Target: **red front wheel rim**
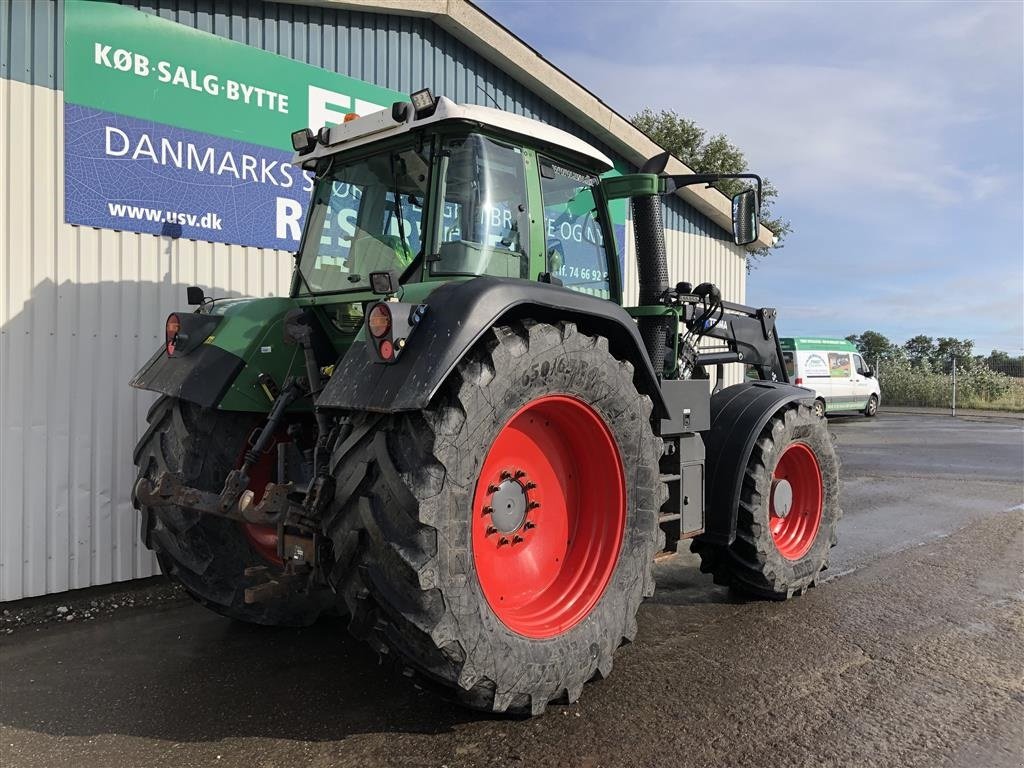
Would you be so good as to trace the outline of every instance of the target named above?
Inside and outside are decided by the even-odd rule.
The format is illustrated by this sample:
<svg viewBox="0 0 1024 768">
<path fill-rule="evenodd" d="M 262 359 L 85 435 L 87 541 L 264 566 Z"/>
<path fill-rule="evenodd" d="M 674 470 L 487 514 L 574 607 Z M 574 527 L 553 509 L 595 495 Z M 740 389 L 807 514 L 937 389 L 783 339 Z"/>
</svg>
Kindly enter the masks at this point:
<svg viewBox="0 0 1024 768">
<path fill-rule="evenodd" d="M 772 478 L 769 518 L 770 529 L 775 546 L 783 557 L 790 560 L 798 560 L 808 552 L 816 539 L 821 523 L 824 496 L 821 470 L 814 452 L 806 443 L 796 442 L 788 446 L 778 460 Z"/>
<path fill-rule="evenodd" d="M 616 442 L 603 419 L 589 405 L 571 396 L 551 395 L 535 399 L 517 411 L 499 431 L 486 456 L 473 497 L 472 546 L 479 584 L 492 611 L 513 632 L 535 639 L 551 638 L 569 630 L 588 616 L 608 586 L 618 560 L 625 530 L 626 506 L 624 470 Z"/>
</svg>

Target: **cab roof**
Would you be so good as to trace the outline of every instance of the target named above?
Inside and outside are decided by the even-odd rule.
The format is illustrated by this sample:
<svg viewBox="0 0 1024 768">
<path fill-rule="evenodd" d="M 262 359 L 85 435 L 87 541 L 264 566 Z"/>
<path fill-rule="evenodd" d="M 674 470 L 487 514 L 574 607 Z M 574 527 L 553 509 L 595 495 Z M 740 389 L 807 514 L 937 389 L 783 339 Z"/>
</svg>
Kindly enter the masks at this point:
<svg viewBox="0 0 1024 768">
<path fill-rule="evenodd" d="M 295 153 L 291 162 L 308 170 L 314 168 L 318 160 L 338 153 L 444 122 L 460 122 L 474 124 L 523 138 L 539 148 L 547 147 L 584 160 L 587 168 L 600 173 L 612 169 L 612 161 L 603 153 L 578 137 L 542 122 L 489 107 L 458 104 L 445 97 L 439 97 L 434 112 L 429 116 L 417 119 L 410 104 L 404 120 L 395 120 L 398 110 L 389 108 L 354 119 L 325 131 L 325 141 L 317 141 L 312 151 L 305 154 Z"/>
</svg>

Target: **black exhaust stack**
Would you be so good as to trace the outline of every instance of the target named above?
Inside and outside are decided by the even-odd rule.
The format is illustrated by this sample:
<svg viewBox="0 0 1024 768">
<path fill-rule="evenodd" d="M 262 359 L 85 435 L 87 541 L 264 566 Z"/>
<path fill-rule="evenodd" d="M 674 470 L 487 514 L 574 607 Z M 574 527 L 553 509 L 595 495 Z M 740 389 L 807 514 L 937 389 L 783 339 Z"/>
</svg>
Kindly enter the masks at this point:
<svg viewBox="0 0 1024 768">
<path fill-rule="evenodd" d="M 646 306 L 659 304 L 669 285 L 661 198 L 657 195 L 633 197 L 631 202 L 638 270 L 639 292 L 639 305 Z M 640 317 L 638 321 L 638 328 L 655 371 L 660 378 L 665 367 L 667 318 L 659 317 Z M 670 156 L 667 152 L 649 159 L 640 169 L 640 173 L 662 174 Z"/>
</svg>

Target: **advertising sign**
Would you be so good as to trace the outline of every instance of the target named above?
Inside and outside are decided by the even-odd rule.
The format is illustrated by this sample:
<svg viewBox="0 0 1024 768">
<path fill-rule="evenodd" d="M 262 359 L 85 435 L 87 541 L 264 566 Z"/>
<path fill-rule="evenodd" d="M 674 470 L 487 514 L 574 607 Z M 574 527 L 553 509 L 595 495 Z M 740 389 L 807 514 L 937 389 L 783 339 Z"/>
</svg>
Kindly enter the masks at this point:
<svg viewBox="0 0 1024 768">
<path fill-rule="evenodd" d="M 66 0 L 65 19 L 65 219 L 68 223 L 286 250 L 296 249 L 311 185 L 309 177 L 291 164 L 290 133 L 302 127 L 340 123 L 347 112 L 367 114 L 406 97 L 402 94 L 230 41 L 128 7 L 89 0 Z"/>
<path fill-rule="evenodd" d="M 200 31 L 125 6 L 92 0 L 65 0 L 65 221 L 72 224 L 285 250 L 296 250 L 312 185 L 311 176 L 291 164 L 290 133 L 304 127 L 340 124 L 347 113 L 368 114 L 409 96 Z M 624 241 L 625 202 L 613 203 L 616 238 Z"/>
<path fill-rule="evenodd" d="M 809 353 L 803 366 L 806 377 L 830 377 L 830 370 L 827 359 L 818 353 Z"/>
</svg>

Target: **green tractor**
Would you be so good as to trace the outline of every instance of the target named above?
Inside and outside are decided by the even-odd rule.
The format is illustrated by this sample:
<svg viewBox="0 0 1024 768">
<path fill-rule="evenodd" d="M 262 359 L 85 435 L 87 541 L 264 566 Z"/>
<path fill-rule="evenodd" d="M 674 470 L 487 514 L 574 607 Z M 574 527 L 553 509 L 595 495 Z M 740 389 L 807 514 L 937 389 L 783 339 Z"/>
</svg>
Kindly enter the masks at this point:
<svg viewBox="0 0 1024 768">
<path fill-rule="evenodd" d="M 146 546 L 198 602 L 228 617 L 261 624 L 305 626 L 325 612 L 346 615 L 351 632 L 473 709 L 539 715 L 550 702 L 574 702 L 588 680 L 609 675 L 615 649 L 636 636 L 638 607 L 654 590 L 654 557 L 688 539 L 714 581 L 753 596 L 781 600 L 804 592 L 826 566 L 840 514 L 837 459 L 824 421 L 813 414 L 813 393 L 788 383 L 772 310 L 724 302 L 714 284 L 668 283 L 660 197 L 684 185 L 711 183 L 722 175 L 665 175 L 667 155 L 651 159 L 637 174 L 601 179 L 613 164 L 599 151 L 561 130 L 497 110 L 454 103 L 422 91 L 388 109 L 321 130 L 293 133 L 294 162 L 316 179 L 288 298 L 210 299 L 191 287 L 188 301 L 199 308 L 167 317 L 165 342 L 131 384 L 160 394 L 134 456 L 139 475 L 133 493 Z M 633 210 L 641 307 L 624 308 L 618 255 L 608 203 L 628 197 Z M 742 246 L 757 238 L 760 179 L 732 200 L 734 240 Z M 723 365 L 746 364 L 758 379 L 723 388 Z"/>
</svg>

